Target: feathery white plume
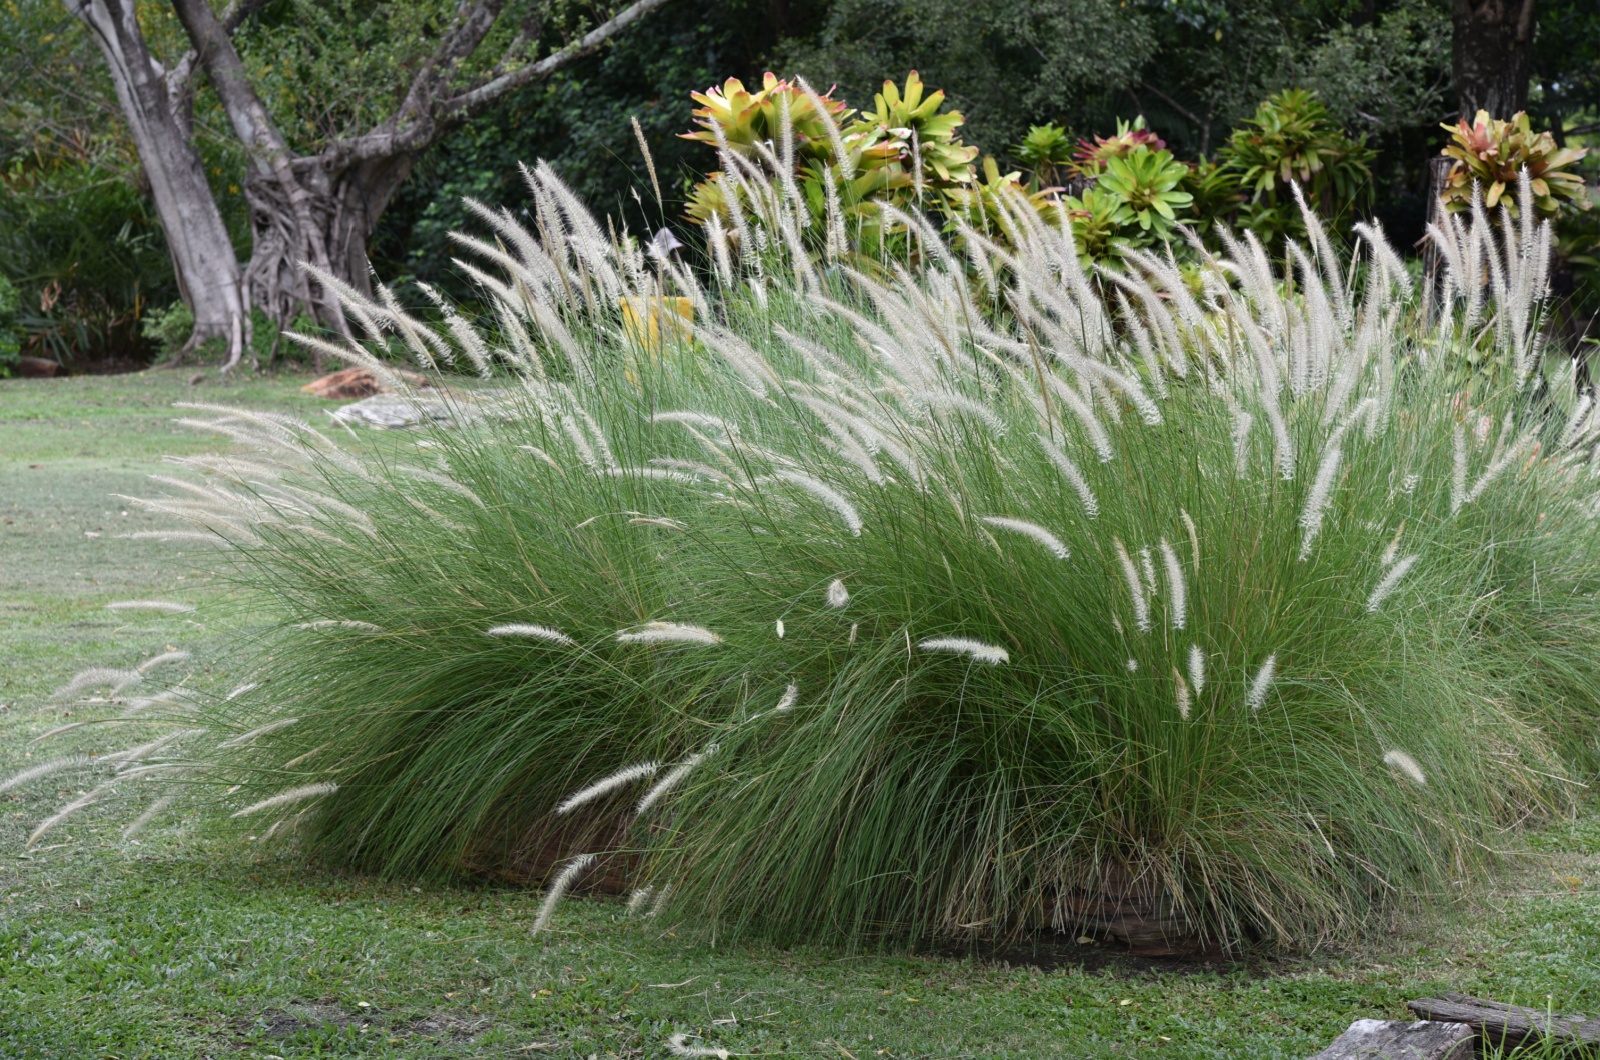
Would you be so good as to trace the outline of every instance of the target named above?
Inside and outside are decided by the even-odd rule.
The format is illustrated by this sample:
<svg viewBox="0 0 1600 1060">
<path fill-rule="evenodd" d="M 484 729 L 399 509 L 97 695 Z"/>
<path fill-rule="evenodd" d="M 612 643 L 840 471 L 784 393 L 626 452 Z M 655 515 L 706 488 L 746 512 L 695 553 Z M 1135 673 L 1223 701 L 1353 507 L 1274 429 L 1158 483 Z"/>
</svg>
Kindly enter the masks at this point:
<svg viewBox="0 0 1600 1060">
<path fill-rule="evenodd" d="M 175 530 L 154 530 L 117 535 L 120 539 L 139 540 L 158 540 L 169 543 L 182 542 L 190 542 L 215 545 L 225 544 L 226 540 L 210 532 Z"/>
<path fill-rule="evenodd" d="M 1172 628 L 1176 630 L 1184 630 L 1186 623 L 1186 583 L 1184 574 L 1177 554 L 1164 536 L 1159 543 L 1163 558 L 1169 590 L 1170 619 Z"/>
<path fill-rule="evenodd" d="M 1275 677 L 1276 663 L 1276 653 L 1268 656 L 1260 668 L 1248 691 L 1246 699 L 1247 705 L 1252 712 L 1258 711 L 1265 701 Z"/>
<path fill-rule="evenodd" d="M 664 467 L 609 467 L 597 470 L 596 474 L 601 477 L 624 479 L 635 478 L 676 483 L 683 485 L 699 485 L 705 480 L 701 475 Z"/>
<path fill-rule="evenodd" d="M 1320 464 L 1299 520 L 1303 535 L 1299 558 L 1302 562 L 1309 557 L 1312 545 L 1321 528 L 1325 511 L 1342 457 L 1341 447 L 1335 445 L 1328 448 Z"/>
<path fill-rule="evenodd" d="M 116 763 L 119 774 L 126 773 L 129 768 L 139 763 L 167 746 L 187 736 L 203 733 L 205 729 L 179 729 L 141 745 L 105 755 L 100 759 L 104 763 Z"/>
<path fill-rule="evenodd" d="M 141 681 L 144 676 L 137 670 L 129 670 L 102 668 L 90 668 L 79 673 L 66 685 L 56 691 L 52 697 L 56 699 L 65 699 L 87 689 L 108 686 L 117 691 Z"/>
<path fill-rule="evenodd" d="M 99 786 L 66 805 L 39 824 L 29 836 L 24 847 L 31 847 L 48 831 L 79 810 L 99 802 L 108 789 L 109 782 Z"/>
<path fill-rule="evenodd" d="M 332 782 L 318 782 L 290 789 L 246 807 L 230 815 L 235 818 L 251 815 L 263 810 L 291 804 L 331 794 L 338 790 L 338 785 Z"/>
<path fill-rule="evenodd" d="M 1400 542 L 1406 526 L 1406 520 L 1402 520 L 1393 537 L 1380 558 L 1380 564 L 1386 568 L 1395 562 L 1398 555 Z"/>
<path fill-rule="evenodd" d="M 1190 682 L 1196 696 L 1202 694 L 1206 683 L 1206 655 L 1198 644 L 1191 644 L 1187 659 L 1187 664 Z"/>
<path fill-rule="evenodd" d="M 174 650 L 161 653 L 136 666 L 136 671 L 141 674 L 147 674 L 150 670 L 168 663 L 186 660 L 191 657 L 189 652 L 180 650 Z"/>
<path fill-rule="evenodd" d="M 1118 557 L 1130 594 L 1137 628 L 1141 632 L 1149 632 L 1151 628 L 1149 605 L 1137 566 L 1133 562 L 1120 538 L 1113 538 Z"/>
<path fill-rule="evenodd" d="M 1046 454 L 1078 496 L 1087 516 L 1092 519 L 1097 518 L 1099 511 L 1098 502 L 1086 478 L 1078 467 L 1062 449 L 1049 439 L 1042 435 L 1035 435 L 1041 447 Z"/>
<path fill-rule="evenodd" d="M 1458 425 L 1454 430 L 1452 451 L 1453 461 L 1453 469 L 1451 491 L 1451 513 L 1457 513 L 1466 501 L 1467 486 L 1466 484 L 1468 459 L 1466 431 Z"/>
<path fill-rule="evenodd" d="M 1404 751 L 1396 749 L 1385 752 L 1382 759 L 1387 765 L 1401 773 L 1414 783 L 1420 786 L 1426 785 L 1427 781 L 1424 773 L 1415 759 Z"/>
<path fill-rule="evenodd" d="M 775 622 L 775 632 L 778 639 L 783 639 L 786 631 L 784 623 L 782 619 L 777 619 Z"/>
<path fill-rule="evenodd" d="M 1235 415 L 1232 434 L 1235 460 L 1235 473 L 1237 478 L 1244 479 L 1248 476 L 1250 451 L 1249 442 L 1250 433 L 1254 416 L 1240 409 Z"/>
<path fill-rule="evenodd" d="M 737 433 L 737 426 L 713 415 L 693 410 L 657 411 L 650 416 L 650 423 L 670 423 L 683 425 L 692 428 L 700 428 L 730 437 Z"/>
<path fill-rule="evenodd" d="M 1367 611 L 1374 614 L 1379 610 L 1385 599 L 1395 591 L 1399 584 L 1419 558 L 1419 554 L 1412 554 L 1401 559 L 1392 566 L 1374 588 L 1367 602 Z"/>
<path fill-rule="evenodd" d="M 230 701 L 259 687 L 259 683 L 255 682 L 248 682 L 240 685 L 227 694 L 224 701 Z"/>
<path fill-rule="evenodd" d="M 299 718 L 287 718 L 264 724 L 216 745 L 218 749 L 227 749 L 245 744 L 258 737 L 293 725 L 298 722 Z"/>
<path fill-rule="evenodd" d="M 577 647 L 577 642 L 558 630 L 541 625 L 512 623 L 492 627 L 485 631 L 486 635 L 499 638 L 514 637 L 524 637 L 541 640 L 569 647 Z"/>
<path fill-rule="evenodd" d="M 656 802 L 675 788 L 696 768 L 708 757 L 716 752 L 717 744 L 710 744 L 704 751 L 691 754 L 670 770 L 645 793 L 636 805 L 636 813 L 641 815 L 648 811 Z"/>
<path fill-rule="evenodd" d="M 654 761 L 646 761 L 622 768 L 569 796 L 556 807 L 555 814 L 564 815 L 576 808 L 636 781 L 654 776 L 660 768 L 659 763 Z"/>
<path fill-rule="evenodd" d="M 798 487 L 837 512 L 853 536 L 859 536 L 863 528 L 863 522 L 856 508 L 841 493 L 814 477 L 797 471 L 787 470 L 778 470 L 770 477 Z"/>
<path fill-rule="evenodd" d="M 535 920 L 531 933 L 536 935 L 547 928 L 555 908 L 577 877 L 595 861 L 595 854 L 585 853 L 568 861 L 550 884 Z"/>
<path fill-rule="evenodd" d="M 1028 537 L 1047 549 L 1058 559 L 1064 560 L 1070 558 L 1070 550 L 1059 538 L 1046 528 L 1030 521 L 1014 518 L 994 516 L 982 516 L 979 520 L 989 525 Z"/>
<path fill-rule="evenodd" d="M 669 622 L 651 622 L 642 626 L 618 632 L 615 639 L 620 643 L 639 644 L 685 644 L 714 645 L 722 642 L 723 638 L 703 627 Z"/>
<path fill-rule="evenodd" d="M 991 665 L 997 665 L 1009 662 L 1009 654 L 1004 648 L 968 638 L 960 637 L 928 638 L 919 642 L 917 647 L 924 652 L 962 654 L 969 657 L 975 661 Z"/>
<path fill-rule="evenodd" d="M 729 1060 L 731 1054 L 726 1049 L 713 1047 L 693 1045 L 688 1044 L 689 1034 L 682 1032 L 670 1035 L 667 1045 L 669 1051 L 673 1056 L 688 1058 L 705 1058 L 714 1057 L 720 1060 Z"/>
<path fill-rule="evenodd" d="M 773 713 L 786 713 L 792 709 L 798 701 L 799 689 L 797 684 L 791 683 L 787 687 L 779 702 L 773 709 Z"/>
<path fill-rule="evenodd" d="M 63 733 L 83 726 L 87 722 L 80 721 L 63 724 L 52 728 L 41 734 L 30 739 L 29 744 L 37 743 Z"/>
<path fill-rule="evenodd" d="M 1191 544 L 1193 566 L 1197 576 L 1200 568 L 1200 549 L 1197 529 L 1194 521 L 1186 510 L 1180 509 L 1180 515 L 1185 525 Z"/>
<path fill-rule="evenodd" d="M 141 831 L 175 801 L 175 796 L 167 795 L 156 799 L 123 830 L 122 836 L 124 840 L 130 839 Z"/>
<path fill-rule="evenodd" d="M 639 516 L 628 519 L 630 525 L 639 525 L 656 526 L 674 530 L 686 530 L 686 524 L 670 518 L 662 517 L 649 517 Z"/>
<path fill-rule="evenodd" d="M 849 603 L 850 595 L 842 579 L 833 579 L 826 590 L 825 602 L 828 607 L 834 609 L 844 609 Z"/>
<path fill-rule="evenodd" d="M 1176 705 L 1181 718 L 1187 720 L 1191 713 L 1190 690 L 1181 673 L 1174 667 L 1173 672 L 1175 688 Z"/>
<path fill-rule="evenodd" d="M 332 627 L 358 629 L 376 632 L 381 632 L 381 627 L 369 622 L 354 620 L 323 619 L 296 624 L 296 628 L 305 629 L 332 628 Z"/>
<path fill-rule="evenodd" d="M 93 761 L 86 755 L 69 755 L 26 768 L 0 783 L 0 793 L 19 787 L 34 780 L 63 771 L 89 768 Z"/>
<path fill-rule="evenodd" d="M 629 914 L 635 913 L 647 902 L 654 891 L 653 885 L 646 885 L 631 892 L 627 905 Z"/>
<path fill-rule="evenodd" d="M 995 438 L 1002 438 L 1006 433 L 1006 423 L 986 405 L 963 394 L 951 391 L 923 391 L 914 395 L 931 408 L 968 415 L 982 423 Z"/>
</svg>

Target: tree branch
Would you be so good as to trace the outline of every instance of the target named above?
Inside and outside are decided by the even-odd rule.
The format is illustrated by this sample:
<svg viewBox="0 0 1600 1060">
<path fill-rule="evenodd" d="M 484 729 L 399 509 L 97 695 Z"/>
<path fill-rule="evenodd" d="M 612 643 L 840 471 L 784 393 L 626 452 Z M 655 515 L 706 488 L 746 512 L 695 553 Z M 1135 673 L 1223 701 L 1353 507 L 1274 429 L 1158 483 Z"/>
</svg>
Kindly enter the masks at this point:
<svg viewBox="0 0 1600 1060">
<path fill-rule="evenodd" d="M 669 0 L 636 0 L 632 4 L 576 41 L 535 62 L 508 73 L 502 74 L 449 98 L 432 101 L 432 106 L 418 113 L 416 120 L 403 127 L 391 122 L 370 133 L 331 142 L 319 156 L 330 170 L 336 170 L 357 162 L 421 150 L 433 142 L 445 130 L 515 89 L 546 78 L 596 51 L 609 40 Z"/>
<path fill-rule="evenodd" d="M 498 77 L 442 102 L 444 114 L 468 114 L 520 87 L 546 78 L 574 62 L 591 54 L 612 37 L 664 4 L 668 0 L 638 0 L 575 42 L 530 65 Z"/>
<path fill-rule="evenodd" d="M 167 88 L 170 101 L 176 114 L 181 101 L 189 92 L 189 84 L 197 64 L 198 54 L 192 47 L 179 60 L 167 75 Z M 253 14 L 266 4 L 269 0 L 233 0 L 219 18 L 225 33 L 230 36 Z"/>
<path fill-rule="evenodd" d="M 248 75 L 223 23 L 211 9 L 208 0 L 171 0 L 174 8 L 208 78 L 250 160 L 251 167 L 261 179 L 278 184 L 297 227 L 296 257 L 326 271 L 331 270 L 324 238 L 311 212 L 308 191 L 296 177 L 291 164 L 294 153 L 249 82 Z M 321 291 L 327 322 L 349 334 L 332 292 Z M 310 302 L 309 286 L 302 295 Z"/>
<path fill-rule="evenodd" d="M 473 53 L 493 26 L 503 8 L 505 0 L 478 0 L 459 10 L 457 17 L 436 51 L 423 63 L 395 114 L 385 126 L 398 127 L 425 113 L 433 100 L 440 84 L 447 80 L 455 65 Z"/>
</svg>

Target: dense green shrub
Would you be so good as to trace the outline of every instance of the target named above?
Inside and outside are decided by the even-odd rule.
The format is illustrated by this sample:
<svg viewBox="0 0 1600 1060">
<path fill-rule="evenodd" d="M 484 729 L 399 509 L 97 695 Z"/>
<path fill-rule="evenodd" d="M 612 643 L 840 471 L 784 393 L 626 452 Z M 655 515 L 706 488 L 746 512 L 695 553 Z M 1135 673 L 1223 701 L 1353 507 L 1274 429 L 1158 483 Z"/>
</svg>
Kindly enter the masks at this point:
<svg viewBox="0 0 1600 1060">
<path fill-rule="evenodd" d="M 18 293 L 13 285 L 4 276 L 0 274 L 0 376 L 9 375 L 16 367 L 20 353 L 20 343 L 14 324 L 20 307 Z"/>
<path fill-rule="evenodd" d="M 156 344 L 162 356 L 171 359 L 180 354 L 193 332 L 194 318 L 192 310 L 181 300 L 167 306 L 151 310 L 146 315 L 141 328 L 142 335 Z"/>
<path fill-rule="evenodd" d="M 1291 89 L 1275 94 L 1261 104 L 1255 115 L 1234 130 L 1218 159 L 1235 171 L 1249 196 L 1241 222 L 1269 245 L 1277 245 L 1285 235 L 1302 236 L 1305 230 L 1291 184 L 1324 215 L 1347 225 L 1354 223 L 1372 197 L 1370 166 L 1374 156 L 1363 137 L 1352 138 L 1335 122 L 1324 104 L 1312 92 Z"/>
<path fill-rule="evenodd" d="M 165 241 L 148 202 L 128 179 L 120 144 L 89 137 L 64 142 L 41 134 L 25 155 L 0 160 L 0 271 L 17 290 L 22 304 L 12 323 L 26 353 L 67 363 L 105 359 L 142 360 L 147 354 L 139 328 L 148 301 L 175 299 L 176 287 Z"/>
<path fill-rule="evenodd" d="M 1048 223 L 1063 209 L 1074 224 L 1080 252 L 1089 263 L 1114 260 L 1125 252 L 1173 242 L 1182 223 L 1208 236 L 1221 224 L 1251 230 L 1276 254 L 1287 236 L 1306 236 L 1295 191 L 1325 216 L 1353 222 L 1371 198 L 1368 147 L 1343 132 L 1314 94 L 1296 89 L 1270 97 L 1235 133 L 1216 164 L 1180 162 L 1141 118 L 1119 123 L 1115 136 L 1079 140 L 1075 151 L 1060 125 L 1034 126 L 1011 153 L 1032 170 L 1025 184 L 1020 171 L 1004 173 L 992 157 L 974 165 L 979 151 L 959 138 L 964 116 L 942 109 L 943 92 L 927 93 L 914 70 L 903 89 L 885 81 L 872 110 L 854 111 L 844 102 L 768 73 L 761 89 L 751 91 L 735 78 L 694 97 L 702 106 L 695 111 L 698 129 L 683 136 L 718 149 L 722 167 L 692 191 L 686 216 L 736 234 L 742 212 L 755 209 L 752 187 L 731 165 L 781 185 L 798 183 L 803 207 L 784 229 L 790 242 L 823 217 L 829 195 L 838 200 L 845 225 L 832 239 L 849 243 L 866 259 L 881 255 L 880 205 L 923 210 L 937 216 L 946 233 L 968 225 L 1004 242 L 1012 236 L 1001 224 L 1000 200 L 1025 189 L 1039 217 Z M 786 114 L 792 131 L 787 141 L 777 131 Z"/>
<path fill-rule="evenodd" d="M 1600 428 L 1591 397 L 1542 370 L 1535 336 L 1549 235 L 1528 216 L 1505 244 L 1486 217 L 1442 231 L 1449 280 L 1431 324 L 1394 251 L 1365 229 L 1361 284 L 1319 233 L 1281 276 L 1257 247 L 1236 244 L 1187 280 L 1163 255 L 1135 252 L 1097 288 L 1079 267 L 1076 247 L 1015 192 L 998 194 L 1008 249 L 965 229 L 958 258 L 925 221 L 901 215 L 914 256 L 874 278 L 787 248 L 798 191 L 762 183 L 737 255 L 722 245 L 710 290 L 671 260 L 609 238 L 547 168 L 533 174 L 538 237 L 485 210 L 498 241 L 468 240 L 496 309 L 493 345 L 458 317 L 440 334 L 384 302 L 352 306 L 374 337 L 399 336 L 425 365 L 454 357 L 500 382 L 453 403 L 455 426 L 353 449 L 286 417 L 219 409 L 209 427 L 259 453 L 181 461 L 210 479 L 150 505 L 225 541 L 238 577 L 273 596 L 280 622 L 246 686 L 203 709 L 202 726 L 229 735 L 209 756 L 147 747 L 98 767 L 126 789 L 201 778 L 260 835 L 289 836 L 315 856 L 388 873 L 515 867 L 562 889 L 600 853 L 662 905 L 705 929 L 819 937 L 1005 936 L 1040 926 L 1116 931 L 1110 909 L 1160 934 L 1301 941 L 1349 933 L 1459 888 L 1507 847 L 1506 829 L 1560 808 L 1594 768 L 1600 576 L 1592 453 Z M 646 339 L 619 314 L 668 291 L 691 302 L 695 324 Z M 1487 351 L 1492 369 L 1462 377 L 1455 367 L 1469 351 Z"/>
</svg>

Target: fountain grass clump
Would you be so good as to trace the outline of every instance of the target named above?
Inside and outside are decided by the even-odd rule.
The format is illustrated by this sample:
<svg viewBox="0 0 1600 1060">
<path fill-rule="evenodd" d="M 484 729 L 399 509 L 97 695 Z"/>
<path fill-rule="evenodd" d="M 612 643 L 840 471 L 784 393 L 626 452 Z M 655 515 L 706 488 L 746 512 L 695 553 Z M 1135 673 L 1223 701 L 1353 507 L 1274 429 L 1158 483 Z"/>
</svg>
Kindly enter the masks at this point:
<svg viewBox="0 0 1600 1060">
<path fill-rule="evenodd" d="M 218 562 L 277 601 L 277 630 L 254 660 L 256 688 L 203 711 L 227 739 L 185 772 L 241 786 L 225 804 L 319 858 L 390 874 L 510 871 L 551 882 L 550 899 L 590 878 L 636 889 L 634 903 L 710 932 L 859 939 L 1009 936 L 1047 926 L 1158 943 L 1322 940 L 1453 894 L 1495 860 L 1510 826 L 1562 810 L 1593 765 L 1600 613 L 1593 404 L 1542 362 L 1535 338 L 1549 236 L 1531 224 L 1497 233 L 1483 215 L 1438 230 L 1450 280 L 1428 307 L 1379 233 L 1362 228 L 1355 267 L 1319 234 L 1280 269 L 1250 240 L 1183 273 L 1165 256 L 1130 252 L 1125 271 L 1084 273 L 1068 233 L 1010 202 L 1004 247 L 969 229 L 954 243 L 904 215 L 908 258 L 876 265 L 805 258 L 784 188 L 759 187 L 732 265 L 703 285 L 690 269 L 610 237 L 544 168 L 531 176 L 538 235 L 486 210 L 497 241 L 467 240 L 492 313 L 432 330 L 387 294 L 348 302 L 375 342 L 408 348 L 419 363 L 474 363 L 495 386 L 457 399 L 456 419 L 385 444 L 349 445 L 282 417 L 219 410 L 210 423 L 259 454 L 186 461 L 207 480 L 162 506 L 227 542 Z M 670 295 L 694 306 L 692 326 L 639 326 Z M 365 349 L 340 352 L 382 371 Z"/>
</svg>

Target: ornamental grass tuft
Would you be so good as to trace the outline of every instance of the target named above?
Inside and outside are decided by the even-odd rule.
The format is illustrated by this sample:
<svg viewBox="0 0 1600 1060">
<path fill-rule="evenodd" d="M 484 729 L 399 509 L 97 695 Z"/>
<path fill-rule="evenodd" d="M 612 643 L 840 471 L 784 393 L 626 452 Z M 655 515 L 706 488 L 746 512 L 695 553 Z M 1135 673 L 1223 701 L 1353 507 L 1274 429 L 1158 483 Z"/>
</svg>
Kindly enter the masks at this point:
<svg viewBox="0 0 1600 1060">
<path fill-rule="evenodd" d="M 388 290 L 347 302 L 369 345 L 327 350 L 383 372 L 382 348 L 483 374 L 484 384 L 444 386 L 450 421 L 352 442 L 282 416 L 218 408 L 193 421 L 256 450 L 251 456 L 184 459 L 196 483 L 150 505 L 217 537 L 216 563 L 275 602 L 275 630 L 253 658 L 252 688 L 198 708 L 216 743 L 181 740 L 183 769 L 141 779 L 150 796 L 197 792 L 317 858 L 385 874 L 514 872 L 551 886 L 539 925 L 560 921 L 559 894 L 600 875 L 700 931 L 857 940 L 1000 939 L 1039 929 L 1292 946 L 1337 937 L 1451 896 L 1494 864 L 1513 826 L 1563 811 L 1593 769 L 1600 669 L 1599 415 L 1537 339 L 1549 231 L 1531 220 L 1499 226 L 1480 209 L 1436 228 L 1446 279 L 1425 297 L 1375 229 L 1341 255 L 1307 212 L 1312 239 L 1275 263 L 1249 236 L 1191 268 L 1133 250 L 1122 269 L 1084 272 L 1067 226 L 1048 224 L 1021 198 L 1005 203 L 1001 231 L 942 234 L 899 213 L 899 256 L 864 262 L 810 228 L 792 192 L 730 154 L 724 167 L 750 193 L 708 276 L 603 229 L 545 167 L 530 173 L 535 229 L 480 208 L 496 239 L 461 238 L 489 309 L 474 322 L 446 305 L 442 330 L 406 313 Z"/>
</svg>

